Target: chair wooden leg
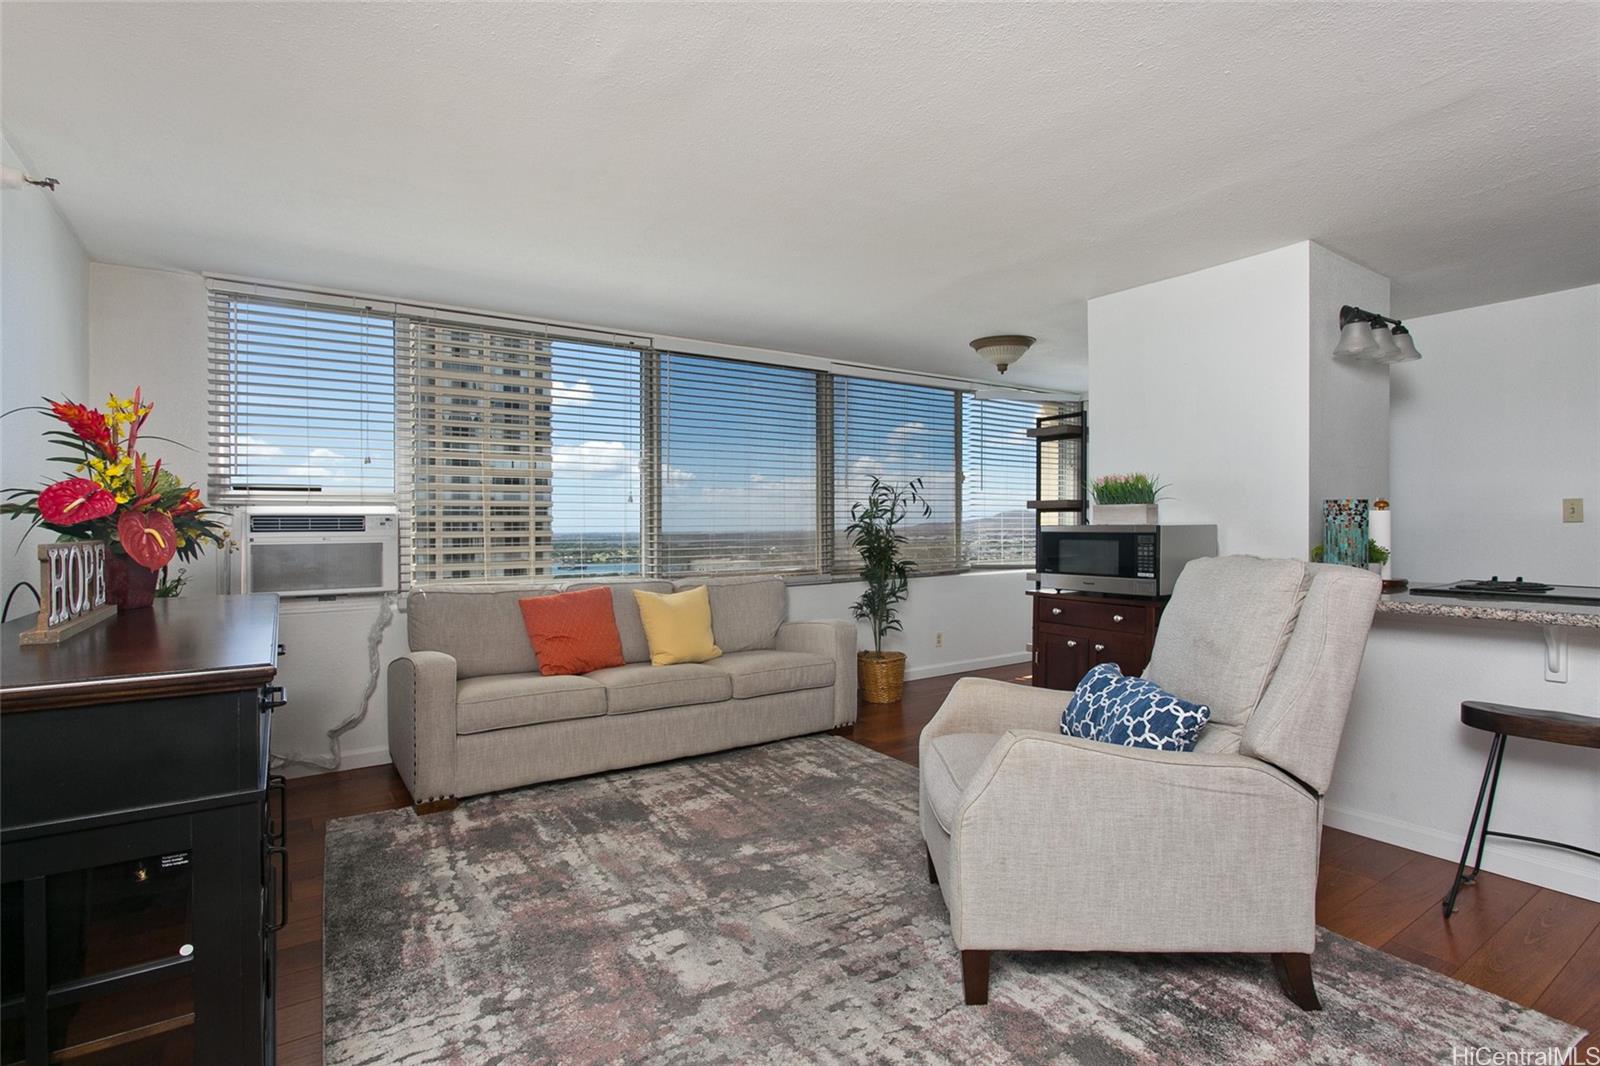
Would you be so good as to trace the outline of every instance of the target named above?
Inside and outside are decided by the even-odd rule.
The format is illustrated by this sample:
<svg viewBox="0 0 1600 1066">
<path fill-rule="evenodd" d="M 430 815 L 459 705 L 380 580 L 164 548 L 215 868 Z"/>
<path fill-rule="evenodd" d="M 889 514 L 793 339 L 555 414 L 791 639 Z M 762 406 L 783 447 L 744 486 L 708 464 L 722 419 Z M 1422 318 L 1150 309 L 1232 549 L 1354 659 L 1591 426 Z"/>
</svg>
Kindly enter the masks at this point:
<svg viewBox="0 0 1600 1066">
<path fill-rule="evenodd" d="M 986 950 L 962 950 L 961 954 L 965 1004 L 970 1005 L 986 1005 L 988 1001 L 988 993 L 990 952 Z"/>
<path fill-rule="evenodd" d="M 1271 956 L 1280 983 L 1288 998 L 1304 1011 L 1317 1011 L 1323 1009 L 1315 990 L 1309 954 L 1287 953 L 1276 953 Z"/>
<path fill-rule="evenodd" d="M 937 885 L 939 882 L 936 868 L 931 855 L 931 850 L 925 847 L 927 859 L 927 873 L 930 884 Z"/>
<path fill-rule="evenodd" d="M 412 807 L 418 816 L 424 816 L 451 811 L 457 808 L 460 802 L 458 798 L 448 797 L 424 802 L 415 802 Z"/>
</svg>

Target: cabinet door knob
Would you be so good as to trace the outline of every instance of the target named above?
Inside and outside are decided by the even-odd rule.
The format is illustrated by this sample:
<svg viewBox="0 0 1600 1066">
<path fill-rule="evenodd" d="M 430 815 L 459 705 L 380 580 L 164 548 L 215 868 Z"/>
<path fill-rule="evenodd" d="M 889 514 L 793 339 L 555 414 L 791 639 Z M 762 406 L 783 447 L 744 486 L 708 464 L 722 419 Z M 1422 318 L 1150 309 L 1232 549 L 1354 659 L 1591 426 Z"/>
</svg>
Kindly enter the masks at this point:
<svg viewBox="0 0 1600 1066">
<path fill-rule="evenodd" d="M 1094 651 L 1099 652 L 1104 651 L 1106 645 L 1100 644 L 1094 644 Z"/>
<path fill-rule="evenodd" d="M 1118 623 L 1122 622 L 1125 618 L 1119 614 L 1114 614 L 1112 617 L 1113 622 Z"/>
<path fill-rule="evenodd" d="M 1069 640 L 1065 643 L 1067 647 L 1074 647 L 1078 644 L 1076 640 Z"/>
<path fill-rule="evenodd" d="M 1050 612 L 1054 615 L 1061 615 L 1061 608 L 1057 607 L 1053 607 Z"/>
</svg>

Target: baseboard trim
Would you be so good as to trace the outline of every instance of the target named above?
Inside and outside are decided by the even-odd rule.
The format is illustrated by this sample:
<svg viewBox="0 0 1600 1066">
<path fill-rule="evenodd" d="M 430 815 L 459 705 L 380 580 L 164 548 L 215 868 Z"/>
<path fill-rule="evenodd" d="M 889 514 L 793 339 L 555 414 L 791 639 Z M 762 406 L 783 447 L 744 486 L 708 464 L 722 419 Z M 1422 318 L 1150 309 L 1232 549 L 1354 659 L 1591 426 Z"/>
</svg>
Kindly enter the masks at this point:
<svg viewBox="0 0 1600 1066">
<path fill-rule="evenodd" d="M 1024 652 L 1003 654 L 980 658 L 963 660 L 911 668 L 906 671 L 906 680 L 917 680 L 996 667 L 1030 662 L 1030 656 Z"/>
<path fill-rule="evenodd" d="M 1535 845 L 1490 838 L 1485 850 L 1484 870 L 1600 903 L 1600 863 L 1578 858 L 1572 866 L 1560 861 L 1565 853 Z M 1382 815 L 1329 804 L 1325 807 L 1324 823 L 1338 829 L 1454 862 L 1459 861 L 1463 840 L 1461 836 Z M 1592 870 L 1582 869 L 1576 862 L 1588 862 Z M 1440 887 L 1441 899 L 1448 886 L 1447 882 Z"/>
</svg>

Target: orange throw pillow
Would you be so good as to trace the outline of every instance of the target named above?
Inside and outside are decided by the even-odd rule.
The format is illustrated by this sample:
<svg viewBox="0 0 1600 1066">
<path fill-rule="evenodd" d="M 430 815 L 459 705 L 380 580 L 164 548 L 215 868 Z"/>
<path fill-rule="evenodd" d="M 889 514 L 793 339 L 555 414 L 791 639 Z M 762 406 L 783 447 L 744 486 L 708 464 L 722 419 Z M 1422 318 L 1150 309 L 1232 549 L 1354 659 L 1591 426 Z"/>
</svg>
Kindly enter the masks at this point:
<svg viewBox="0 0 1600 1066">
<path fill-rule="evenodd" d="M 582 674 L 597 669 L 624 665 L 625 661 L 613 611 L 611 590 L 602 587 L 518 600 L 526 631 L 537 657 L 541 674 L 548 676 Z"/>
</svg>

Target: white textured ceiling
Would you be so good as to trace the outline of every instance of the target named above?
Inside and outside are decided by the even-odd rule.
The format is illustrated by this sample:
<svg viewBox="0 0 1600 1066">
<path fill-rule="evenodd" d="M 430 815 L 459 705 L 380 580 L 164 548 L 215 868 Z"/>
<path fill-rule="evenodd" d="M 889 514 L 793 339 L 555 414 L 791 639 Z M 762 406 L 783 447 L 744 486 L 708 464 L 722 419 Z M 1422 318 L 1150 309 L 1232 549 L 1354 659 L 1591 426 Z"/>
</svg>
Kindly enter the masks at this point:
<svg viewBox="0 0 1600 1066">
<path fill-rule="evenodd" d="M 1310 238 L 1395 279 L 1395 310 L 1409 316 L 1600 281 L 1600 5 L 1582 4 L 1191 5 L 461 4 L 3 4 L 0 116 L 12 141 L 38 168 L 61 179 L 59 204 L 97 260 L 245 274 L 976 377 L 986 373 L 965 342 L 986 332 L 1033 332 L 1041 342 L 1007 379 L 1059 388 L 1083 385 L 1084 299 Z"/>
</svg>

